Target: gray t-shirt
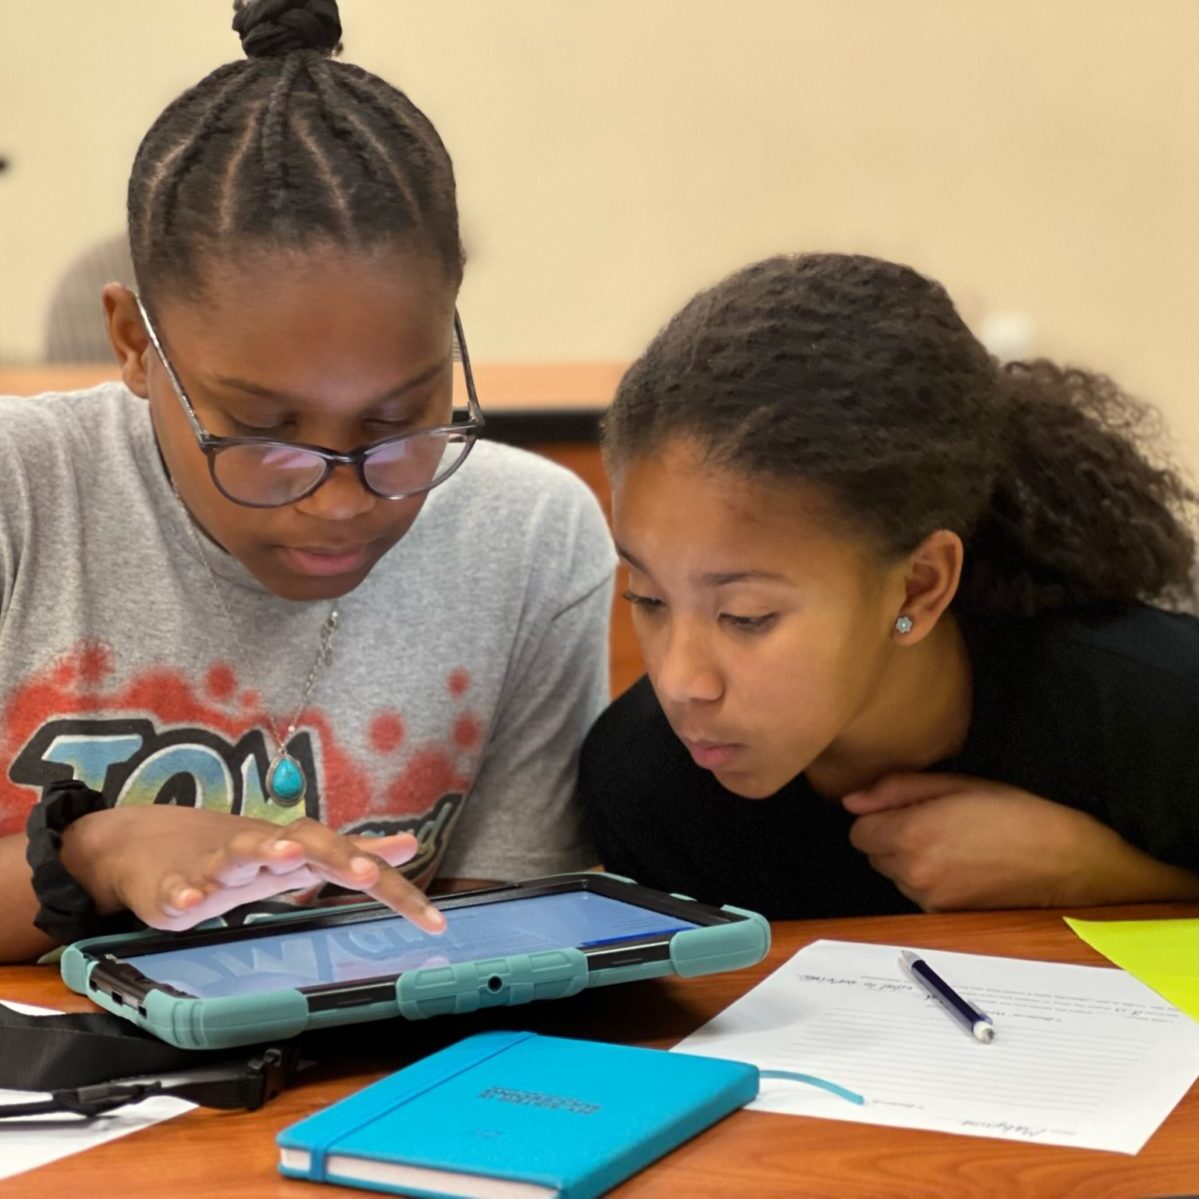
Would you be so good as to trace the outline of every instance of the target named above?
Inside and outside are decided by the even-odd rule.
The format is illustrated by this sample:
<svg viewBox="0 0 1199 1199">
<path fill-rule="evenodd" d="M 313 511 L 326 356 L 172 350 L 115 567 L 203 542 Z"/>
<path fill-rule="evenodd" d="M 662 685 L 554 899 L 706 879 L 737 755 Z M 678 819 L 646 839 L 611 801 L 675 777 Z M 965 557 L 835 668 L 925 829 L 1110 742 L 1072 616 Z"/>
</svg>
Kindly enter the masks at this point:
<svg viewBox="0 0 1199 1199">
<path fill-rule="evenodd" d="M 431 493 L 411 530 L 342 602 L 333 651 L 289 747 L 311 780 L 304 800 L 289 808 L 266 796 L 263 778 L 276 747 L 264 711 L 284 731 L 299 701 L 329 605 L 278 599 L 218 547 L 192 536 L 157 453 L 146 403 L 115 383 L 84 392 L 0 401 L 0 834 L 15 833 L 48 781 L 74 777 L 105 793 L 111 803 L 176 803 L 288 822 L 304 812 L 341 831 L 414 831 L 422 843 L 411 877 L 519 878 L 593 865 L 572 798 L 578 746 L 608 697 L 608 618 L 614 557 L 602 513 L 591 492 L 570 472 L 528 453 L 482 441 L 458 473 Z"/>
</svg>

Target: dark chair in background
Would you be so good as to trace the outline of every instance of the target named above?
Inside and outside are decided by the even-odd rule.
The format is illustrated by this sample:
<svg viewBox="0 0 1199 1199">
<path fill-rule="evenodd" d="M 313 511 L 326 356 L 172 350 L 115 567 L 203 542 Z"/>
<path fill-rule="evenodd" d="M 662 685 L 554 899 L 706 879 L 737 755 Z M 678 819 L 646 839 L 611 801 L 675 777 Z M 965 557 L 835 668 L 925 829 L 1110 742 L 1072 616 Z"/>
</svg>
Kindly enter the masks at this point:
<svg viewBox="0 0 1199 1199">
<path fill-rule="evenodd" d="M 44 348 L 44 360 L 49 363 L 88 362 L 107 362 L 112 356 L 106 333 L 101 302 L 101 288 L 111 281 L 133 286 L 134 274 L 126 237 L 123 233 L 88 248 L 69 265 L 56 286 L 48 311 Z"/>
</svg>

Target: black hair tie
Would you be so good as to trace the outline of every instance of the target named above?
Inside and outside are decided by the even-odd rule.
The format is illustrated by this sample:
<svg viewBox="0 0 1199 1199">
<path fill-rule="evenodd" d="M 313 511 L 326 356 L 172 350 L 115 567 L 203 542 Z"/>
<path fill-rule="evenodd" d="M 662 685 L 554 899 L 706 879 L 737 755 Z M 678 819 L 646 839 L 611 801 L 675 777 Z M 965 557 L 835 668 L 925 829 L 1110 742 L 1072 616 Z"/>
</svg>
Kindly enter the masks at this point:
<svg viewBox="0 0 1199 1199">
<path fill-rule="evenodd" d="M 327 54 L 333 53 L 339 44 L 342 31 L 336 0 L 249 0 L 234 14 L 233 29 L 238 33 L 245 55 L 254 58 L 276 57 L 297 51 L 312 50 Z"/>
</svg>

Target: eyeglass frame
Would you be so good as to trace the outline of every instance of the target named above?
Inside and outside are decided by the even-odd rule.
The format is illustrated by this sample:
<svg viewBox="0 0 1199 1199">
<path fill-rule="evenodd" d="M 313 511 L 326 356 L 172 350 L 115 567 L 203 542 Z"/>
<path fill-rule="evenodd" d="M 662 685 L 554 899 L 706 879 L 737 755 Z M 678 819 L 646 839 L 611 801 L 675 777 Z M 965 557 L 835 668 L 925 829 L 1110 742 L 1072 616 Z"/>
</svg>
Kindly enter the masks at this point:
<svg viewBox="0 0 1199 1199">
<path fill-rule="evenodd" d="M 335 467 L 341 465 L 354 467 L 362 486 L 371 494 L 386 500 L 399 500 L 427 492 L 448 480 L 465 462 L 486 423 L 478 398 L 459 312 L 454 310 L 454 332 L 466 386 L 469 420 L 403 432 L 346 453 L 307 443 L 282 441 L 263 437 L 221 437 L 204 429 L 139 294 L 134 290 L 133 296 L 147 335 L 183 408 L 198 445 L 207 458 L 213 484 L 226 499 L 241 506 L 259 509 L 274 509 L 297 503 L 311 495 L 327 482 Z M 323 459 L 326 468 L 315 482 L 299 495 L 278 504 L 254 503 L 229 495 L 216 475 L 216 458 L 221 450 L 247 444 L 305 451 Z M 366 478 L 365 465 L 370 455 L 384 447 L 434 433 L 466 433 L 465 448 L 454 465 L 445 475 L 426 485 L 393 496 L 375 489 Z"/>
</svg>

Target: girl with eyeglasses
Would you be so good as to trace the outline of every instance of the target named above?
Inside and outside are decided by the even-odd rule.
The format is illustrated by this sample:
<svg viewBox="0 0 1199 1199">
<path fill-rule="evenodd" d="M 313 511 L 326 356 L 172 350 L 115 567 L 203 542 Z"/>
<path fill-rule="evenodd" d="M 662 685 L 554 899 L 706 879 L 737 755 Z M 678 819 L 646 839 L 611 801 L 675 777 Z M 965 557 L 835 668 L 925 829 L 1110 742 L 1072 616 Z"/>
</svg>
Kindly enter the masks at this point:
<svg viewBox="0 0 1199 1199">
<path fill-rule="evenodd" d="M 605 451 L 614 489 L 613 523 L 647 675 L 602 716 L 582 752 L 581 790 L 604 866 L 653 886 L 790 918 L 966 908 L 1052 906 L 1199 898 L 1199 619 L 1159 607 L 1193 600 L 1193 493 L 1176 472 L 1151 461 L 1143 443 L 1148 413 L 1104 377 L 1039 361 L 1000 367 L 974 339 L 940 286 L 905 267 L 869 258 L 827 254 L 772 259 L 747 268 L 690 301 L 627 372 L 607 419 Z"/>
<path fill-rule="evenodd" d="M 248 58 L 217 69 L 167 107 L 140 144 L 128 190 L 129 236 L 139 289 L 109 285 L 102 300 L 123 382 L 82 393 L 0 401 L 0 679 L 4 688 L 0 778 L 0 961 L 30 957 L 58 942 L 137 920 L 160 929 L 183 929 L 246 903 L 329 884 L 377 897 L 431 932 L 444 926 L 420 888 L 532 876 L 592 865 L 572 802 L 578 744 L 607 699 L 607 619 L 614 558 L 599 505 L 574 475 L 528 454 L 477 440 L 483 421 L 455 303 L 463 270 L 452 163 L 433 126 L 405 95 L 377 77 L 331 57 L 341 32 L 335 0 L 251 0 L 233 18 Z"/>
</svg>

